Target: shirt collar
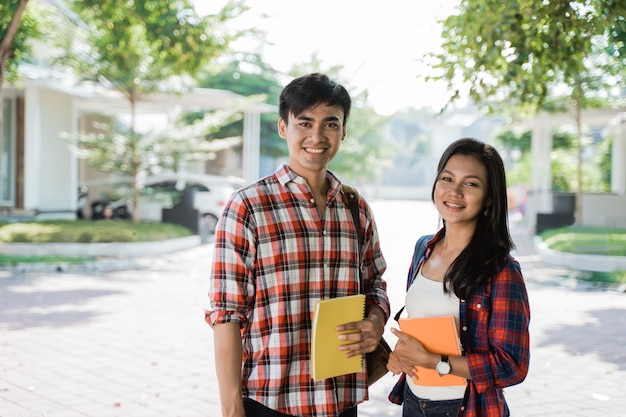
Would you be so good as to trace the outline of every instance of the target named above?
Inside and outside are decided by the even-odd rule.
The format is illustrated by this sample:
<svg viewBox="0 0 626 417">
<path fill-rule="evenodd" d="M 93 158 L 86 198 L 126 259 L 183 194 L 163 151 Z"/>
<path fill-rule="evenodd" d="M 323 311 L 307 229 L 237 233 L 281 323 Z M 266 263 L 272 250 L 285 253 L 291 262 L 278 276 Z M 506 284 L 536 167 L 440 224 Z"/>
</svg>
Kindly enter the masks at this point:
<svg viewBox="0 0 626 417">
<path fill-rule="evenodd" d="M 293 182 L 299 184 L 305 184 L 306 180 L 293 171 L 287 164 L 282 164 L 275 173 L 275 175 L 279 183 L 283 186 L 290 182 Z M 337 177 L 328 169 L 326 172 L 326 177 L 330 184 L 330 189 L 328 194 L 331 196 L 336 196 L 340 189 L 341 183 Z"/>
</svg>

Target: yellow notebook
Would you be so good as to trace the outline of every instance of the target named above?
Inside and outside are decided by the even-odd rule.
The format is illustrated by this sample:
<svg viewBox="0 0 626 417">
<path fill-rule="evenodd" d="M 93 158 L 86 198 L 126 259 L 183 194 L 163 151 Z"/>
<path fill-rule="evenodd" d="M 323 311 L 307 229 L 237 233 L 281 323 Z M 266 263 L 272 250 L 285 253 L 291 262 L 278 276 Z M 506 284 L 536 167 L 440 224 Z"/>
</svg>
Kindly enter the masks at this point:
<svg viewBox="0 0 626 417">
<path fill-rule="evenodd" d="M 313 319 L 313 329 L 311 349 L 311 375 L 314 380 L 318 380 L 362 371 L 363 365 L 363 359 L 362 355 L 345 358 L 346 351 L 339 351 L 339 345 L 349 343 L 338 339 L 340 332 L 336 331 L 336 326 L 352 322 L 360 321 L 364 319 L 365 297 L 362 293 L 357 295 L 320 300 L 316 302 Z"/>
<path fill-rule="evenodd" d="M 433 353 L 449 355 L 450 356 L 458 356 L 462 354 L 462 347 L 459 338 L 455 316 L 443 316 L 441 317 L 409 318 L 403 318 L 399 319 L 399 324 L 402 332 L 412 336 L 423 344 L 424 348 Z M 429 386 L 457 386 L 466 385 L 466 379 L 451 374 L 440 376 L 436 370 L 416 366 L 417 376 L 413 380 L 416 385 Z"/>
</svg>

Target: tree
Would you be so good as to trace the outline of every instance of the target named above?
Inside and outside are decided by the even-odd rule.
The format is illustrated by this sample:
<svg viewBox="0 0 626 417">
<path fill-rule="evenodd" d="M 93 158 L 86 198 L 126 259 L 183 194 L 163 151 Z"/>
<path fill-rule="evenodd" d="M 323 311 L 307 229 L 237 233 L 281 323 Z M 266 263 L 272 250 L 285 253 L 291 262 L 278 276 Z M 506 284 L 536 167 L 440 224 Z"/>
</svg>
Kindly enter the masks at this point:
<svg viewBox="0 0 626 417">
<path fill-rule="evenodd" d="M 30 41 L 41 37 L 40 27 L 45 23 L 43 16 L 39 16 L 35 13 L 30 13 L 26 11 L 28 0 L 9 0 L 0 3 L 0 144 L 2 143 L 3 121 L 3 117 L 4 113 L 3 108 L 4 101 L 3 87 L 5 79 L 10 82 L 17 80 L 17 67 L 28 55 L 30 51 Z"/>
<path fill-rule="evenodd" d="M 131 178 L 138 173 L 151 173 L 157 166 L 177 173 L 184 162 L 208 160 L 215 156 L 215 152 L 240 143 L 241 137 L 226 138 L 218 141 L 207 141 L 206 136 L 218 130 L 220 126 L 242 118 L 239 109 L 208 112 L 205 117 L 192 124 L 182 123 L 157 132 L 139 133 L 117 120 L 102 120 L 93 125 L 95 132 L 82 132 L 72 135 L 64 135 L 70 142 L 70 150 L 80 159 L 86 160 L 88 165 L 102 172 L 123 175 Z"/>
<path fill-rule="evenodd" d="M 207 137 L 219 131 L 221 127 L 242 119 L 242 111 L 227 110 L 208 112 L 201 120 L 188 125 L 184 120 L 157 133 L 154 137 L 154 144 L 151 150 L 151 154 L 158 167 L 174 172 L 179 172 L 185 162 L 213 160 L 217 152 L 241 144 L 242 140 L 241 135 L 229 137 L 223 137 L 218 140 L 207 140 Z M 146 166 L 146 171 L 151 171 L 154 165 Z"/>
<path fill-rule="evenodd" d="M 5 71 L 10 72 L 15 71 L 16 66 L 21 56 L 28 47 L 25 41 L 29 38 L 28 30 L 19 30 L 22 22 L 22 18 L 29 0 L 20 0 L 18 1 L 11 1 L 7 3 L 0 4 L 0 93 L 5 76 Z M 32 22 L 24 22 L 24 28 L 28 28 Z"/>
<path fill-rule="evenodd" d="M 189 0 L 151 0 L 131 2 L 120 0 L 102 2 L 98 0 L 75 0 L 70 5 L 82 21 L 73 30 L 65 35 L 72 37 L 73 42 L 66 38 L 66 43 L 72 46 L 61 62 L 71 66 L 85 79 L 103 83 L 110 88 L 120 91 L 129 102 L 130 124 L 126 139 L 122 142 L 128 163 L 126 167 L 141 167 L 144 147 L 140 142 L 147 136 L 137 134 L 135 123 L 136 106 L 147 94 L 158 91 L 183 92 L 192 84 L 190 80 L 219 56 L 229 51 L 230 43 L 243 33 L 230 33 L 225 24 L 247 10 L 241 0 L 230 0 L 218 14 L 201 17 L 196 13 Z M 134 169 L 130 172 L 132 193 L 133 221 L 137 221 L 137 206 L 138 202 L 137 177 L 139 172 Z"/>
<path fill-rule="evenodd" d="M 581 117 L 582 109 L 607 101 L 608 97 L 626 81 L 626 51 L 623 45 L 626 10 L 626 2 L 611 0 L 552 1 L 519 0 L 511 2 L 496 0 L 461 0 L 458 14 L 450 16 L 443 22 L 443 52 L 434 54 L 434 67 L 442 72 L 430 78 L 446 81 L 453 94 L 450 98 L 451 102 L 461 95 L 456 85 L 460 82 L 469 87 L 469 97 L 475 102 L 483 105 L 491 111 L 505 111 L 514 109 L 517 113 L 532 114 L 540 110 L 574 110 L 577 128 L 578 155 L 576 213 L 575 218 L 578 223 L 582 217 L 581 201 L 582 187 L 582 140 Z M 566 102 L 556 100 L 557 96 L 566 97 Z M 621 44 L 614 44 L 621 38 Z"/>
<path fill-rule="evenodd" d="M 341 150 L 329 164 L 329 169 L 347 181 L 359 184 L 365 183 L 370 184 L 375 183 L 381 173 L 382 168 L 388 165 L 396 149 L 383 140 L 382 129 L 389 117 L 379 115 L 370 107 L 361 107 L 357 99 L 357 105 L 351 111 L 348 126 L 348 133 L 344 142 L 341 146 Z"/>
<path fill-rule="evenodd" d="M 512 150 L 518 150 L 521 154 L 529 153 L 531 148 L 531 131 L 525 131 L 519 134 L 517 134 L 511 130 L 507 130 L 497 135 L 496 140 L 505 150 L 506 154 Z"/>
<path fill-rule="evenodd" d="M 278 79 L 278 75 L 275 70 L 263 62 L 262 58 L 256 55 L 246 55 L 242 56 L 236 55 L 234 60 L 229 62 L 222 68 L 214 74 L 208 73 L 200 77 L 198 84 L 203 87 L 229 90 L 244 96 L 261 95 L 265 96 L 264 102 L 268 104 L 278 106 L 279 98 L 282 87 Z M 279 137 L 277 131 L 277 114 L 273 113 L 261 114 L 260 147 L 260 154 L 274 158 L 286 156 L 288 152 L 286 142 Z M 213 136 L 217 138 L 240 135 L 243 130 L 243 125 L 240 121 L 226 126 Z"/>
</svg>

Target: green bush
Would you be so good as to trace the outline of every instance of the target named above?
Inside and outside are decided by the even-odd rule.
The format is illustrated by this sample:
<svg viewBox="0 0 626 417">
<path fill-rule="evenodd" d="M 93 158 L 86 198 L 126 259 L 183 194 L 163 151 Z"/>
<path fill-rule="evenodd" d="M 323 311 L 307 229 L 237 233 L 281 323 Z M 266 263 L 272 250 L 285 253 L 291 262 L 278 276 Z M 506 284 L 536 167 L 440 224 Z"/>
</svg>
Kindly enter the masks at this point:
<svg viewBox="0 0 626 417">
<path fill-rule="evenodd" d="M 60 263 L 75 264 L 84 264 L 93 260 L 93 258 L 84 256 L 77 257 L 61 256 L 52 255 L 50 256 L 32 256 L 10 255 L 4 255 L 0 254 L 0 266 L 10 265 L 11 266 L 15 266 L 26 263 L 37 263 L 56 264 Z"/>
<path fill-rule="evenodd" d="M 13 224 L 7 224 L 1 227 L 0 228 L 0 242 L 27 243 L 38 243 L 46 241 L 47 237 L 52 236 L 56 236 L 58 228 L 53 225 L 48 225 L 33 223 L 15 223 Z"/>
<path fill-rule="evenodd" d="M 620 229 L 578 226 L 577 225 L 558 229 L 546 230 L 539 235 L 549 249 L 557 251 L 578 254 L 606 255 L 607 256 L 626 256 L 626 230 Z M 579 271 L 576 275 L 576 279 L 599 283 L 626 283 L 626 271 L 614 271 L 610 272 L 590 271 Z"/>
<path fill-rule="evenodd" d="M 78 220 L 69 220 L 65 221 L 45 221 L 20 223 L 0 224 L 0 242 L 7 243 L 98 243 L 125 242 L 143 242 L 165 240 L 193 235 L 190 231 L 182 226 L 164 223 L 149 222 L 135 223 L 124 220 L 104 220 L 100 221 Z"/>
<path fill-rule="evenodd" d="M 626 229 L 618 229 L 578 226 L 569 226 L 569 227 L 547 230 L 540 234 L 541 238 L 547 246 L 549 248 L 556 251 L 580 254 L 585 254 L 615 256 L 626 256 Z"/>
<path fill-rule="evenodd" d="M 611 284 L 618 283 L 626 283 L 626 271 L 600 272 L 602 271 L 579 271 L 576 275 L 576 279 L 592 282 L 599 283 L 607 283 Z"/>
</svg>

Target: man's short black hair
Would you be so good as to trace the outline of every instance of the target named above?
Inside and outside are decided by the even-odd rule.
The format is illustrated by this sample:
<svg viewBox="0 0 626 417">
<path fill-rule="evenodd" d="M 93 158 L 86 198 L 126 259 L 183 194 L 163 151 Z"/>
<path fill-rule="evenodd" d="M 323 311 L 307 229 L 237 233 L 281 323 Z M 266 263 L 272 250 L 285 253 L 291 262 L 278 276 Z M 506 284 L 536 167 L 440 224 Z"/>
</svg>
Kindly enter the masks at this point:
<svg viewBox="0 0 626 417">
<path fill-rule="evenodd" d="M 321 104 L 332 106 L 339 106 L 343 109 L 344 115 L 343 123 L 346 124 L 351 108 L 351 99 L 349 94 L 345 88 L 340 84 L 330 79 L 327 75 L 319 73 L 312 73 L 292 80 L 283 90 L 280 96 L 279 111 L 279 115 L 287 124 L 290 113 L 297 117 L 307 109 L 315 107 Z"/>
</svg>

